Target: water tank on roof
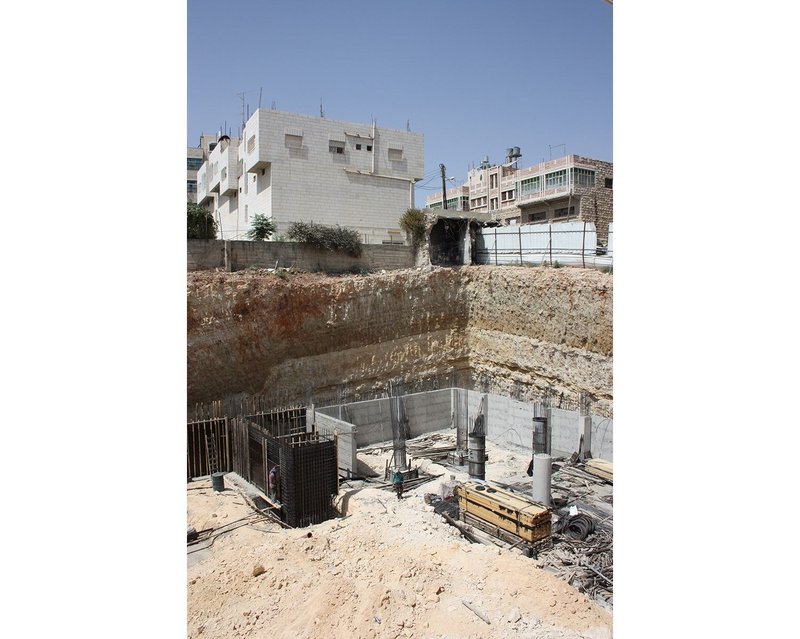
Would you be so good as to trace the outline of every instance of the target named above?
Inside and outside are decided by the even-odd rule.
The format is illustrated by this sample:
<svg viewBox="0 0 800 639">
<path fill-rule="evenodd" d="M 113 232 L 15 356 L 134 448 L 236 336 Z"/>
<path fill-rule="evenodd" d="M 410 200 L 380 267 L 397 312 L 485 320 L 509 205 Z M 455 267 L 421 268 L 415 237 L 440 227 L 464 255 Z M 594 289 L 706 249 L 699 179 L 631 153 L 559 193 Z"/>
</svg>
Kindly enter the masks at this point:
<svg viewBox="0 0 800 639">
<path fill-rule="evenodd" d="M 514 147 L 513 148 L 512 157 L 517 158 L 521 157 L 520 147 L 516 146 Z"/>
<path fill-rule="evenodd" d="M 513 148 L 507 148 L 506 151 L 506 157 L 509 158 L 513 157 Z"/>
</svg>

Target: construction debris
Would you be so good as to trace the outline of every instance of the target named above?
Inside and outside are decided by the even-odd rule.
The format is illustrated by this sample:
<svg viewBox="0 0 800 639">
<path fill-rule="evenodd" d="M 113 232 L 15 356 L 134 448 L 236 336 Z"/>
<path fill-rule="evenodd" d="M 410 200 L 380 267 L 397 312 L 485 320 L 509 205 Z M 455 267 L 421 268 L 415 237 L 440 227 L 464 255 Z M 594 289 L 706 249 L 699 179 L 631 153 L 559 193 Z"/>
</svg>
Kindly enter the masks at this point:
<svg viewBox="0 0 800 639">
<path fill-rule="evenodd" d="M 591 459 L 586 462 L 585 467 L 586 472 L 606 480 L 613 483 L 613 463 L 600 459 Z"/>
</svg>

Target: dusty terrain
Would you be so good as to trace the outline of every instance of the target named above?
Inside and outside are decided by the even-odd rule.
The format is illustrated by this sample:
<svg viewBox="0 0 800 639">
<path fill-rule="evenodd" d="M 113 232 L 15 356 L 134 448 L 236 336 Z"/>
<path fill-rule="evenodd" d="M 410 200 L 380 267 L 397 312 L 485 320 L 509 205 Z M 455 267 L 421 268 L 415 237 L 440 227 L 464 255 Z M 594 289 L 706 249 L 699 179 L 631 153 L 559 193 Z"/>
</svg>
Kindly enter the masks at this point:
<svg viewBox="0 0 800 639">
<path fill-rule="evenodd" d="M 332 400 L 340 391 L 382 390 L 390 380 L 408 381 L 425 376 L 448 376 L 452 370 L 459 376 L 454 385 L 532 399 L 549 390 L 575 401 L 581 392 L 593 398 L 593 412 L 610 416 L 612 403 L 612 276 L 592 270 L 484 266 L 480 267 L 411 269 L 361 276 L 333 276 L 251 270 L 233 273 L 197 272 L 188 273 L 187 306 L 188 346 L 188 402 L 205 402 L 245 393 L 271 396 L 277 404 L 304 403 L 309 398 Z"/>
<path fill-rule="evenodd" d="M 424 493 L 439 493 L 454 471 L 420 459 L 423 469 L 442 477 L 407 493 L 399 502 L 393 493 L 375 488 L 353 488 L 343 483 L 338 503 L 345 516 L 303 529 L 289 530 L 257 517 L 238 488 L 235 475 L 227 475 L 225 492 L 212 492 L 209 479 L 189 483 L 187 493 L 187 522 L 198 530 L 228 526 L 234 530 L 217 536 L 211 546 L 201 551 L 207 542 L 188 547 L 188 637 L 342 637 L 496 638 L 511 637 L 578 639 L 611 637 L 611 614 L 516 551 L 468 542 L 424 501 Z M 525 459 L 486 443 L 492 463 L 487 464 L 487 478 L 510 481 L 524 473 Z M 383 468 L 385 454 L 363 455 L 365 463 L 377 469 Z M 463 603 L 468 602 L 489 620 L 489 625 Z M 466 479 L 466 473 L 455 473 L 457 481 Z"/>
</svg>

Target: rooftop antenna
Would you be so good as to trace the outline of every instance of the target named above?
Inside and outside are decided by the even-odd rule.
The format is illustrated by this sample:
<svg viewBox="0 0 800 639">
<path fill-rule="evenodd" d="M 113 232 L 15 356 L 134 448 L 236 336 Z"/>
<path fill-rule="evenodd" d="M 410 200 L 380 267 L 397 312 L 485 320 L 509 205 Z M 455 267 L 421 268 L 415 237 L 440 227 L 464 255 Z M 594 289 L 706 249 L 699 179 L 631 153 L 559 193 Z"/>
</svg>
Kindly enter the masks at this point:
<svg viewBox="0 0 800 639">
<path fill-rule="evenodd" d="M 553 145 L 547 145 L 549 146 L 550 156 L 550 160 L 552 160 L 552 150 L 553 148 L 564 147 L 564 155 L 566 155 L 566 145 L 562 143 L 563 144 Z"/>
<path fill-rule="evenodd" d="M 320 118 L 324 118 L 324 116 L 323 103 L 322 98 L 320 98 Z"/>
<path fill-rule="evenodd" d="M 258 107 L 260 110 L 261 106 L 261 102 L 263 87 L 260 87 L 259 94 L 259 100 Z"/>
<path fill-rule="evenodd" d="M 407 123 L 406 128 L 407 132 L 410 132 L 410 120 L 407 120 Z"/>
<path fill-rule="evenodd" d="M 276 110 L 277 108 L 276 103 L 277 102 L 273 100 L 271 104 L 271 110 Z"/>
</svg>

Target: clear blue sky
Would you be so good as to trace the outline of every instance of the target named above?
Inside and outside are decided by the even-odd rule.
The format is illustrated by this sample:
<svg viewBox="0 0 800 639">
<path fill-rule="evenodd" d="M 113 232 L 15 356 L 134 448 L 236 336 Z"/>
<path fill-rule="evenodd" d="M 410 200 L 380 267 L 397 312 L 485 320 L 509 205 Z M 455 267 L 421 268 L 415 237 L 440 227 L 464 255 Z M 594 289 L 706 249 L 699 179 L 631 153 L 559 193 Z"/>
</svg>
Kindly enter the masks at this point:
<svg viewBox="0 0 800 639">
<path fill-rule="evenodd" d="M 520 146 L 524 166 L 550 157 L 549 145 L 566 145 L 552 150 L 553 157 L 571 153 L 612 161 L 612 7 L 602 0 L 543 0 L 490 2 L 469 0 L 340 1 L 306 0 L 283 1 L 234 0 L 222 3 L 208 0 L 188 1 L 188 145 L 197 146 L 201 133 L 214 134 L 226 124 L 235 135 L 242 119 L 239 93 L 243 92 L 251 113 L 257 108 L 260 88 L 262 107 L 318 116 L 321 98 L 327 118 L 369 123 L 373 114 L 379 126 L 404 129 L 408 120 L 412 130 L 425 134 L 425 176 L 438 172 L 439 163 L 445 163 L 448 175 L 464 181 L 468 165 L 487 155 L 493 163 L 503 161 L 506 147 Z M 422 205 L 428 190 L 418 188 L 417 205 Z"/>
</svg>

